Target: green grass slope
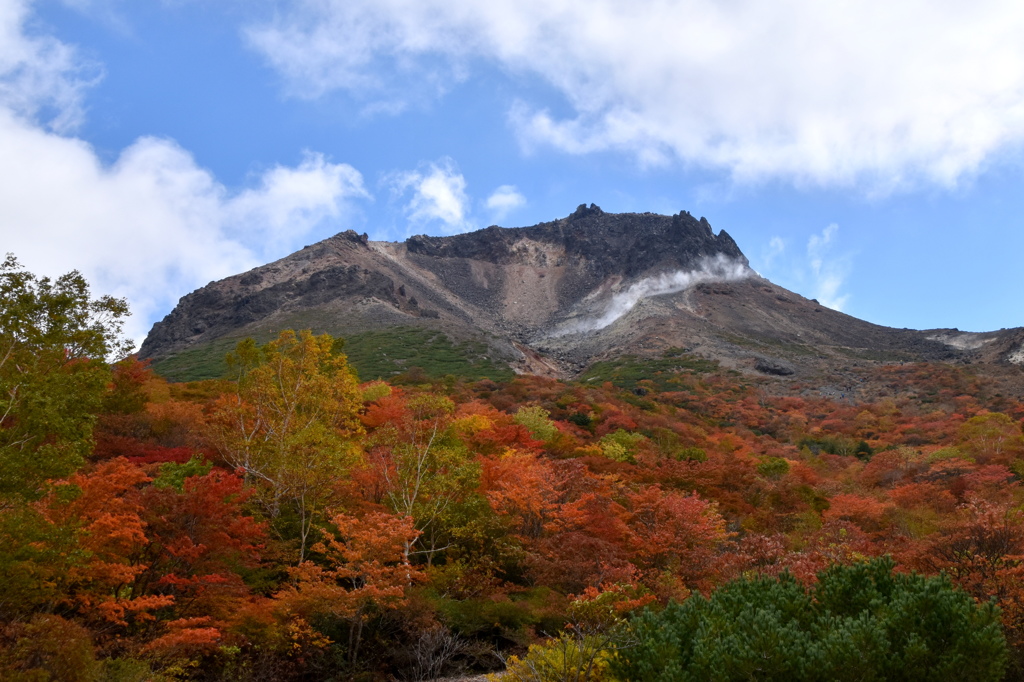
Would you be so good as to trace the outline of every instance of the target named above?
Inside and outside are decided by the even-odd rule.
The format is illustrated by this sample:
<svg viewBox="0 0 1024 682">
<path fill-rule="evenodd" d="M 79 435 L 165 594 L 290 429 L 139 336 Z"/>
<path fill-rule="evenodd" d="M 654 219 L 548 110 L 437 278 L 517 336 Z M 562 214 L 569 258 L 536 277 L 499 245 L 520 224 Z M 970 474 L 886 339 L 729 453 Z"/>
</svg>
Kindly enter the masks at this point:
<svg viewBox="0 0 1024 682">
<path fill-rule="evenodd" d="M 469 380 L 490 379 L 496 381 L 508 381 L 514 374 L 507 365 L 490 357 L 487 345 L 479 340 L 454 343 L 443 332 L 411 327 L 399 327 L 386 330 L 364 332 L 345 337 L 344 352 L 361 380 L 388 379 L 405 374 L 433 380 L 449 375 Z M 219 339 L 211 343 L 186 350 L 153 363 L 153 370 L 170 381 L 183 382 L 227 377 L 229 370 L 225 357 L 241 339 L 232 337 Z M 258 338 L 259 343 L 268 340 Z"/>
</svg>

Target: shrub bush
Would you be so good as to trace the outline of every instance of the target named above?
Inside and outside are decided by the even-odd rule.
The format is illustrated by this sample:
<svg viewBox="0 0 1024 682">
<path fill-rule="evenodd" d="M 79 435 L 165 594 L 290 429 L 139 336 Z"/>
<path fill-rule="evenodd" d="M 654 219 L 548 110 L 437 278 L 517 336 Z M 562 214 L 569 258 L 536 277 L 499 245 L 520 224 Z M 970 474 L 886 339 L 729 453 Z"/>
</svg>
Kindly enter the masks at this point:
<svg viewBox="0 0 1024 682">
<path fill-rule="evenodd" d="M 660 613 L 645 612 L 630 624 L 638 645 L 621 651 L 612 662 L 612 671 L 621 679 L 672 682 L 707 680 L 787 680 L 804 681 L 881 680 L 923 680 L 993 681 L 1001 679 L 1007 664 L 1007 644 L 999 624 L 999 611 L 991 604 L 976 604 L 968 595 L 955 588 L 947 578 L 893 573 L 893 560 L 885 558 L 851 566 L 834 566 L 819 574 L 817 584 L 808 590 L 786 573 L 778 578 L 761 577 L 734 581 L 715 591 L 709 599 L 696 595 L 682 604 L 671 604 Z"/>
</svg>

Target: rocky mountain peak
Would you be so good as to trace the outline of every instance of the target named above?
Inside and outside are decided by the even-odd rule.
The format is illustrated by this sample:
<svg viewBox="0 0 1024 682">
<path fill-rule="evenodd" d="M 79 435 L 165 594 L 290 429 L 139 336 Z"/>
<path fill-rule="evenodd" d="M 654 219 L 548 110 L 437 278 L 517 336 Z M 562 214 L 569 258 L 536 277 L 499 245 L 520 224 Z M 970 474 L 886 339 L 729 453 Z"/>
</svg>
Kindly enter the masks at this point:
<svg viewBox="0 0 1024 682">
<path fill-rule="evenodd" d="M 746 267 L 747 259 L 725 231 L 715 235 L 706 219 L 697 220 L 686 211 L 670 216 L 648 213 L 608 214 L 594 203 L 581 205 L 565 218 L 526 227 L 506 228 L 495 226 L 464 234 L 441 237 L 416 235 L 401 243 L 372 241 L 350 230 L 307 247 L 283 259 L 209 285 L 186 296 L 164 320 L 156 324 L 140 350 L 143 357 L 159 357 L 227 335 L 236 335 L 284 323 L 285 318 L 340 331 L 436 321 L 449 329 L 467 325 L 525 340 L 537 338 L 564 320 L 590 312 L 599 313 L 600 303 L 644 278 L 697 269 L 712 258 Z"/>
</svg>

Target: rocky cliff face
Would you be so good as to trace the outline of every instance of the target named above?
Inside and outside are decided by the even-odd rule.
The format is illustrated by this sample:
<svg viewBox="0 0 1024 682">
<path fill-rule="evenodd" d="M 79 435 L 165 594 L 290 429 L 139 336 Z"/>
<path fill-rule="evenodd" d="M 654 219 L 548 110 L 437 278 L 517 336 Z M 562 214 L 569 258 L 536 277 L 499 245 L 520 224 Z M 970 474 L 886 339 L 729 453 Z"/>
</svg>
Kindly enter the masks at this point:
<svg viewBox="0 0 1024 682">
<path fill-rule="evenodd" d="M 684 211 L 672 216 L 650 214 L 607 214 L 592 203 L 559 220 L 521 228 L 492 227 L 451 237 L 415 236 L 402 243 L 375 242 L 349 231 L 307 247 L 283 259 L 209 285 L 185 296 L 164 320 L 156 324 L 140 350 L 141 357 L 160 359 L 228 337 L 269 337 L 282 328 L 309 328 L 342 336 L 392 327 L 421 327 L 441 331 L 454 340 L 483 339 L 493 357 L 522 371 L 571 376 L 595 360 L 627 353 L 656 354 L 670 347 L 684 348 L 744 371 L 780 376 L 820 369 L 834 362 L 918 360 L 922 359 L 995 362 L 1019 360 L 1024 339 L 1021 329 L 975 335 L 946 330 L 923 332 L 879 327 L 823 307 L 756 276 L 732 237 Z"/>
</svg>

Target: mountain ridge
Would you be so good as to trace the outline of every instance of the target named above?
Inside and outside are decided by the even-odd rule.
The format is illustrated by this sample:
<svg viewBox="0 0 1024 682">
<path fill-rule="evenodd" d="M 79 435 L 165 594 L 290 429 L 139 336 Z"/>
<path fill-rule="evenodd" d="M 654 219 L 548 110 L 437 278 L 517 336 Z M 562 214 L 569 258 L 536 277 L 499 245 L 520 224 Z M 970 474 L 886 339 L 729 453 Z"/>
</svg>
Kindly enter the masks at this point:
<svg viewBox="0 0 1024 682">
<path fill-rule="evenodd" d="M 140 349 L 140 357 L 160 360 L 223 338 L 270 335 L 285 327 L 310 328 L 342 336 L 400 327 L 415 327 L 442 332 L 457 343 L 472 341 L 486 344 L 488 356 L 521 372 L 573 377 L 592 363 L 627 354 L 654 355 L 679 347 L 738 370 L 777 378 L 826 371 L 836 362 L 885 362 L 927 360 L 1017 367 L 1024 363 L 1024 328 L 977 333 L 949 329 L 911 330 L 882 327 L 826 308 L 755 274 L 736 242 L 723 230 L 716 235 L 707 220 L 683 212 L 670 216 L 648 213 L 610 214 L 591 204 L 581 205 L 567 217 L 526 227 L 490 227 L 470 233 L 441 237 L 418 235 L 401 242 L 380 242 L 347 230 L 276 261 L 207 285 L 184 297 L 170 314 L 155 325 Z"/>
</svg>

